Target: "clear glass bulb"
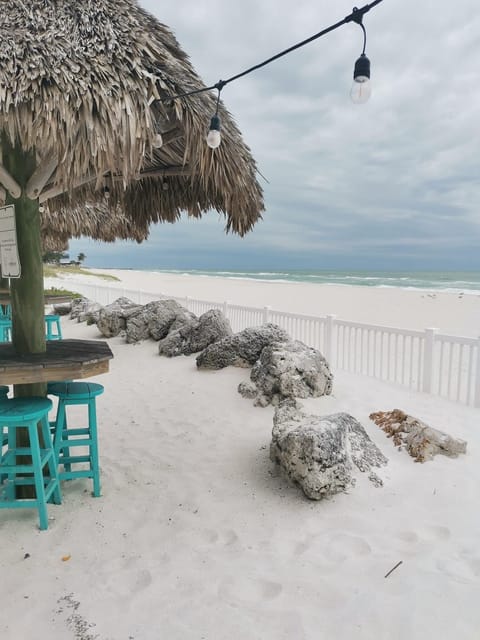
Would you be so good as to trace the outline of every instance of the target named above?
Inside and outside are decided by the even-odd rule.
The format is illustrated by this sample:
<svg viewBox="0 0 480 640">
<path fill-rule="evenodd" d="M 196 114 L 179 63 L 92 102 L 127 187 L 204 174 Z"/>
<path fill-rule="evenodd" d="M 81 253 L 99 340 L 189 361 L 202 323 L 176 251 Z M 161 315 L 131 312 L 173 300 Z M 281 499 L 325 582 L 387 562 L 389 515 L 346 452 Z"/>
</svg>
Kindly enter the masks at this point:
<svg viewBox="0 0 480 640">
<path fill-rule="evenodd" d="M 369 78 L 365 76 L 359 76 L 354 79 L 350 93 L 350 97 L 355 104 L 362 104 L 367 102 L 371 95 L 371 82 Z"/>
<path fill-rule="evenodd" d="M 163 140 L 161 135 L 160 133 L 156 133 L 154 136 L 152 143 L 153 148 L 161 148 L 163 144 Z"/>
<path fill-rule="evenodd" d="M 221 135 L 219 130 L 214 129 L 210 129 L 207 136 L 207 144 L 210 148 L 214 149 L 218 147 L 220 145 L 221 141 Z"/>
</svg>

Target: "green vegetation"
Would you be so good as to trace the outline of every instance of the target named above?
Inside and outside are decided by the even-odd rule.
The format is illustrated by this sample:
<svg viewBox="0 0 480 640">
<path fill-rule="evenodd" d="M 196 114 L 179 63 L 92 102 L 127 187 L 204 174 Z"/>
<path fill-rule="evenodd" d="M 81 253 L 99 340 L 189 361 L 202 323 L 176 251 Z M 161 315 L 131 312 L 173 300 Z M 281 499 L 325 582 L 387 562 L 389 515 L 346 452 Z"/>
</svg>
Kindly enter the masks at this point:
<svg viewBox="0 0 480 640">
<path fill-rule="evenodd" d="M 75 292 L 61 288 L 52 287 L 44 290 L 45 295 L 62 297 L 67 296 L 74 298 L 79 298 L 83 296 L 79 293 Z"/>
<path fill-rule="evenodd" d="M 42 259 L 43 263 L 48 263 L 59 264 L 61 260 L 69 260 L 69 254 L 65 252 L 49 251 L 43 254 Z"/>
<path fill-rule="evenodd" d="M 65 274 L 76 275 L 85 275 L 99 278 L 105 280 L 119 281 L 119 278 L 112 275 L 106 274 L 94 273 L 80 266 L 74 265 L 66 265 L 62 266 L 55 264 L 44 264 L 43 269 L 44 277 L 60 277 Z"/>
</svg>

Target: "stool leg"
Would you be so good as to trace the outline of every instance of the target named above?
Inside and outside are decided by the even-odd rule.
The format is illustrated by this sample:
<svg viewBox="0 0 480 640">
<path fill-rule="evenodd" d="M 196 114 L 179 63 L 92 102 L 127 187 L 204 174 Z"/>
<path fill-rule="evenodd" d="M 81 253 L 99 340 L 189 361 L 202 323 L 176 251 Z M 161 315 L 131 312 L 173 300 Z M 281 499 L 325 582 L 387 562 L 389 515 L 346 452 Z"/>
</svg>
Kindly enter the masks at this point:
<svg viewBox="0 0 480 640">
<path fill-rule="evenodd" d="M 66 408 L 64 399 L 60 397 L 58 404 L 56 421 L 54 442 L 55 456 L 57 464 L 62 463 L 60 457 L 61 453 L 67 456 L 70 456 L 69 448 L 63 444 L 68 441 L 68 437 L 66 441 L 62 438 L 67 427 Z M 71 471 L 71 464 L 63 464 L 65 471 Z"/>
<path fill-rule="evenodd" d="M 91 465 L 93 472 L 93 496 L 98 498 L 101 494 L 99 466 L 99 461 L 98 446 L 97 431 L 96 408 L 95 398 L 91 398 L 88 403 L 88 414 L 90 435 L 91 443 L 90 447 Z"/>
<path fill-rule="evenodd" d="M 40 448 L 37 427 L 37 423 L 34 421 L 28 424 L 29 437 L 32 462 L 36 495 L 36 499 L 40 522 L 40 529 L 45 531 L 48 527 L 48 516 L 44 486 L 43 471 L 41 463 Z"/>
<path fill-rule="evenodd" d="M 7 490 L 7 496 L 8 500 L 15 500 L 15 492 L 16 490 L 14 485 L 15 473 L 12 471 L 7 474 L 4 474 L 8 481 Z M 17 438 L 16 429 L 12 426 L 8 426 L 8 449 L 10 450 L 16 448 L 16 436 Z"/>
<path fill-rule="evenodd" d="M 1 426 L 1 441 L 0 454 L 0 458 L 3 454 L 3 447 L 7 445 L 8 445 L 8 428 L 6 432 L 5 430 L 5 426 Z M 7 474 L 5 473 L 0 473 L 0 486 L 7 477 Z"/>
<path fill-rule="evenodd" d="M 41 420 L 42 434 L 45 444 L 45 448 L 51 449 L 52 455 L 47 462 L 49 475 L 55 482 L 55 487 L 52 494 L 52 499 L 55 505 L 61 504 L 62 499 L 58 474 L 58 465 L 52 441 L 49 424 L 47 415 Z"/>
</svg>

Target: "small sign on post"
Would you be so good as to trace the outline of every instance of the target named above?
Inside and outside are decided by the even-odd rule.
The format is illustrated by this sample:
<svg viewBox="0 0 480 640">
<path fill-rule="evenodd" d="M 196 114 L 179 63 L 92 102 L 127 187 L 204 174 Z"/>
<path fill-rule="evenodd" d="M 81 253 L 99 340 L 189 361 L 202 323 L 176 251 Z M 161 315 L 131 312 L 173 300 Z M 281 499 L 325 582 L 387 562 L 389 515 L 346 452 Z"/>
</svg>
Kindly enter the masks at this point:
<svg viewBox="0 0 480 640">
<path fill-rule="evenodd" d="M 5 278 L 20 278 L 21 274 L 21 267 L 18 253 L 14 205 L 0 207 L 0 255 L 1 275 Z"/>
</svg>

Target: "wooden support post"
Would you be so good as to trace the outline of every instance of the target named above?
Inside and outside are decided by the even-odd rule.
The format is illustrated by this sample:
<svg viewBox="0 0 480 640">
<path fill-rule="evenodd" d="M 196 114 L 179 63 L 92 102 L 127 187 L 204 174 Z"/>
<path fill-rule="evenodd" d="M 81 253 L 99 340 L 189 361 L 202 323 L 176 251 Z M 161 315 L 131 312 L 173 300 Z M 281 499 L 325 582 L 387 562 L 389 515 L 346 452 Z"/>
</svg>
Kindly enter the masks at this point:
<svg viewBox="0 0 480 640">
<path fill-rule="evenodd" d="M 42 190 L 52 175 L 58 163 L 58 159 L 56 155 L 52 155 L 43 159 L 42 160 L 42 164 L 38 165 L 34 172 L 29 179 L 26 186 L 26 195 L 31 199 L 37 199 L 39 196 Z"/>
<path fill-rule="evenodd" d="M 62 186 L 57 186 L 46 190 L 40 193 L 38 197 L 40 204 L 48 200 L 64 193 L 67 190 Z M 74 187 L 76 188 L 97 180 L 97 176 L 92 174 L 84 177 L 75 182 Z"/>
<path fill-rule="evenodd" d="M 21 194 L 21 189 L 19 185 L 16 181 L 4 166 L 0 164 L 0 182 L 8 193 L 14 198 L 19 198 Z"/>
<path fill-rule="evenodd" d="M 7 196 L 7 204 L 15 205 L 15 211 L 18 251 L 21 267 L 21 278 L 11 280 L 12 318 L 12 343 L 18 355 L 46 352 L 45 332 L 43 270 L 39 205 L 38 200 L 32 200 L 27 197 L 25 190 L 28 180 L 35 170 L 35 154 L 33 150 L 26 152 L 18 144 L 13 146 L 4 134 L 2 140 L 3 159 L 6 169 L 20 185 L 21 192 L 18 198 L 13 198 L 10 192 Z M 46 396 L 46 382 L 31 384 L 14 384 L 14 397 Z M 28 432 L 26 428 L 17 430 L 17 446 L 28 446 Z M 17 489 L 19 497 L 32 497 L 34 489 L 28 485 Z"/>
<path fill-rule="evenodd" d="M 4 135 L 2 142 L 4 165 L 21 187 L 22 193 L 18 199 L 7 194 L 7 204 L 13 204 L 15 208 L 18 250 L 21 267 L 21 278 L 11 280 L 12 315 L 12 340 L 14 348 L 19 355 L 46 352 L 45 334 L 43 273 L 39 205 L 37 200 L 31 200 L 26 196 L 25 189 L 27 182 L 35 170 L 35 151 L 24 152 L 18 145 L 13 147 Z M 46 391 L 45 383 L 30 385 L 15 385 L 15 396 L 45 395 Z"/>
</svg>

